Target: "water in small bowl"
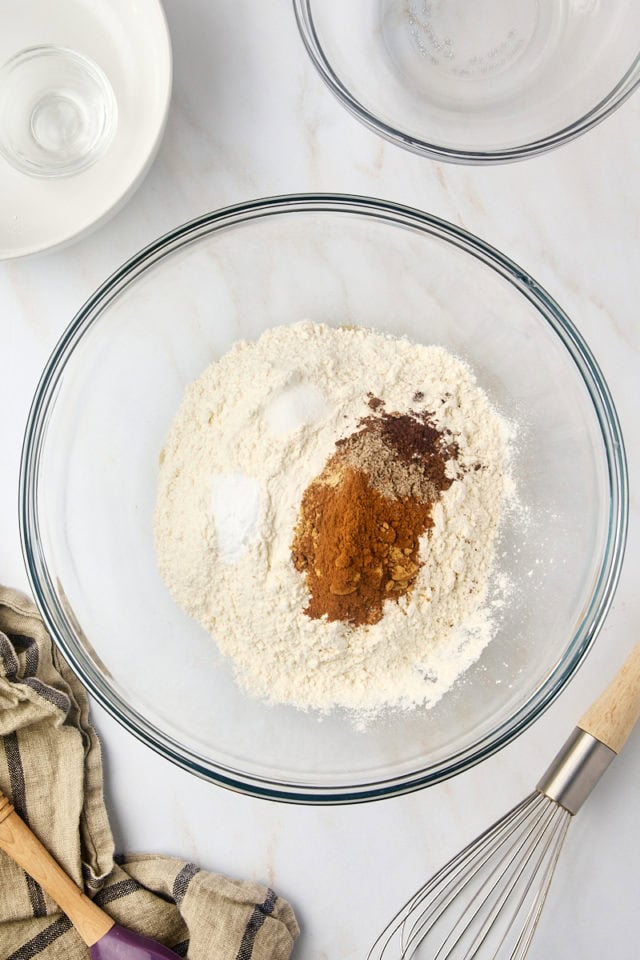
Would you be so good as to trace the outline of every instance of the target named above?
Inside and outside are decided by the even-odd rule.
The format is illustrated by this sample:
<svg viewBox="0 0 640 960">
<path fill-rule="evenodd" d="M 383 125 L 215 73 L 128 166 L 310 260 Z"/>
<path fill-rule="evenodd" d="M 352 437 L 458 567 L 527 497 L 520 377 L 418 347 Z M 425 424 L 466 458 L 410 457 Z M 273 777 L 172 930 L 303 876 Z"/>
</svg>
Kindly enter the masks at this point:
<svg viewBox="0 0 640 960">
<path fill-rule="evenodd" d="M 104 153 L 112 139 L 117 123 L 117 105 L 109 80 L 99 66 L 86 56 L 66 48 L 49 45 L 29 47 L 17 54 L 0 69 L 0 153 L 15 168 L 21 172 L 35 177 L 59 177 L 78 173 L 93 164 Z"/>
</svg>

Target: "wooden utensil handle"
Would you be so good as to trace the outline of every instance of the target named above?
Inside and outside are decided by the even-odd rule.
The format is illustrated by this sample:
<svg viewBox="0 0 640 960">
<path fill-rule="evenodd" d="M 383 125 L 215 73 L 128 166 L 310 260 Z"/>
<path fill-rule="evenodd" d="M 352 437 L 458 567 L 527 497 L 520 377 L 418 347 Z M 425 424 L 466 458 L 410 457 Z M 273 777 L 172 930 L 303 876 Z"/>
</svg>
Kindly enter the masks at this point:
<svg viewBox="0 0 640 960">
<path fill-rule="evenodd" d="M 607 688 L 585 713 L 578 725 L 583 730 L 607 745 L 614 753 L 619 753 L 640 716 L 640 640 L 632 650 L 627 659 Z"/>
<path fill-rule="evenodd" d="M 86 944 L 91 946 L 104 936 L 114 924 L 113 920 L 88 898 L 63 870 L 15 811 L 6 797 L 0 792 L 0 847 L 34 879 L 54 900 L 69 918 Z"/>
</svg>

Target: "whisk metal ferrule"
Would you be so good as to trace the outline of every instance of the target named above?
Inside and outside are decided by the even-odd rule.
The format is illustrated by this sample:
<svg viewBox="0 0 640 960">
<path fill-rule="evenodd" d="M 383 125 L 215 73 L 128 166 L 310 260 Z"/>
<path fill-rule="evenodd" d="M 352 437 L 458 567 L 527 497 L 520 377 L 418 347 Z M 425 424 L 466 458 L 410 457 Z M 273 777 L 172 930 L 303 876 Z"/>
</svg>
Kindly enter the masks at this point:
<svg viewBox="0 0 640 960">
<path fill-rule="evenodd" d="M 537 785 L 537 791 L 551 798 L 573 815 L 578 811 L 616 755 L 612 749 L 590 734 L 576 727 L 563 746 Z"/>
</svg>

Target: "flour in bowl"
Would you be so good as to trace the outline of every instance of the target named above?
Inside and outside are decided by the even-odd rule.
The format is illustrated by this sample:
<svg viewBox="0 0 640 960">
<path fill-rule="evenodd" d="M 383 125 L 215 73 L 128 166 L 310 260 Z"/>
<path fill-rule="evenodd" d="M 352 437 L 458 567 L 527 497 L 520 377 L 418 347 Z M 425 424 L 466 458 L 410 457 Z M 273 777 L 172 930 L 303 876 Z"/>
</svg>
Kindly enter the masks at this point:
<svg viewBox="0 0 640 960">
<path fill-rule="evenodd" d="M 488 589 L 503 501 L 511 489 L 508 467 L 511 427 L 493 408 L 468 365 L 444 350 L 363 328 L 336 328 L 305 321 L 268 330 L 256 342 L 238 342 L 188 388 L 163 450 L 155 518 L 155 542 L 160 572 L 175 601 L 213 635 L 221 651 L 232 659 L 238 681 L 248 693 L 269 700 L 323 710 L 341 707 L 368 714 L 387 708 L 434 704 L 478 657 L 493 634 Z"/>
</svg>

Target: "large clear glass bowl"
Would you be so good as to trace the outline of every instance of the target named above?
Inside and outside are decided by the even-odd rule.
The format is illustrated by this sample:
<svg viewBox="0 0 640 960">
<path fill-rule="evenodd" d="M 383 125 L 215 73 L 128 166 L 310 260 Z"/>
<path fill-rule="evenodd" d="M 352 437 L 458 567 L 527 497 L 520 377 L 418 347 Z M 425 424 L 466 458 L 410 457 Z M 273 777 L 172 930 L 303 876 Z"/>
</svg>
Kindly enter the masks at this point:
<svg viewBox="0 0 640 960">
<path fill-rule="evenodd" d="M 463 163 L 495 163 L 532 157 L 574 139 L 610 115 L 640 84 L 640 4 L 635 0 L 397 0 L 292 0 L 303 43 L 322 78 L 344 106 L 371 129 L 403 147 L 434 159 Z"/>
<path fill-rule="evenodd" d="M 554 300 L 517 265 L 464 230 L 421 212 L 379 200 L 329 195 L 303 195 L 255 201 L 214 212 L 172 231 L 129 260 L 83 306 L 56 346 L 38 386 L 27 427 L 21 473 L 21 526 L 24 554 L 34 595 L 56 643 L 95 697 L 133 734 L 176 763 L 220 784 L 258 796 L 313 803 L 353 802 L 398 794 L 439 781 L 475 764 L 514 738 L 544 710 L 571 677 L 596 636 L 611 601 L 622 561 L 627 511 L 625 459 L 617 417 L 603 377 L 579 333 Z M 516 513 L 504 525 L 499 562 L 516 587 L 495 636 L 475 666 L 433 709 L 386 716 L 360 731 L 340 712 L 324 717 L 283 706 L 269 706 L 242 693 L 212 639 L 173 603 L 156 569 L 152 530 L 159 453 L 186 386 L 239 338 L 256 338 L 265 328 L 306 318 L 333 324 L 361 324 L 443 346 L 468 360 L 496 407 L 521 425 L 515 472 L 529 519 L 525 531 Z"/>
</svg>

